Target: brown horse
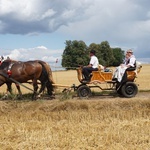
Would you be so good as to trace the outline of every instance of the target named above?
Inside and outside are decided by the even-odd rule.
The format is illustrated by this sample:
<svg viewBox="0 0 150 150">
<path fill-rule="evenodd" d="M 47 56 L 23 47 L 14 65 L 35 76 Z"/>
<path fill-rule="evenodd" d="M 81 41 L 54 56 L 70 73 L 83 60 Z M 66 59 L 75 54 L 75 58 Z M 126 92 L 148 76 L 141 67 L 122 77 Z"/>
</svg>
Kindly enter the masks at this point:
<svg viewBox="0 0 150 150">
<path fill-rule="evenodd" d="M 52 83 L 54 83 L 50 80 L 49 73 L 47 70 L 46 65 L 47 63 L 44 62 L 39 60 L 23 62 L 19 62 L 8 60 L 4 60 L 6 61 L 3 61 L 0 67 L 0 86 L 6 83 L 9 91 L 11 91 L 11 85 L 13 82 L 19 84 L 23 83 L 27 83 L 29 81 L 27 80 L 32 80 L 33 88 L 33 99 L 36 99 L 38 87 L 38 79 L 41 83 L 41 87 L 39 91 L 40 94 L 44 89 L 46 86 L 47 88 L 49 96 L 50 95 L 52 95 L 53 89 Z"/>
<path fill-rule="evenodd" d="M 8 94 L 8 91 L 11 95 L 12 93 L 12 86 L 11 88 L 12 83 L 10 82 L 6 82 L 7 88 L 7 90 L 3 98 L 5 98 L 3 99 L 7 98 Z M 22 96 L 22 94 L 19 84 L 15 83 L 17 89 L 19 94 L 19 98 L 23 97 Z M 0 70 L 3 70 L 4 68 L 4 66 L 1 66 L 2 62 L 1 60 L 0 62 Z M 11 59 L 11 63 L 15 63 L 18 61 L 12 60 Z M 9 73 L 8 71 L 7 73 Z M 3 60 L 3 59 L 2 58 L 2 60 Z M 4 80 L 5 82 L 5 79 Z"/>
</svg>

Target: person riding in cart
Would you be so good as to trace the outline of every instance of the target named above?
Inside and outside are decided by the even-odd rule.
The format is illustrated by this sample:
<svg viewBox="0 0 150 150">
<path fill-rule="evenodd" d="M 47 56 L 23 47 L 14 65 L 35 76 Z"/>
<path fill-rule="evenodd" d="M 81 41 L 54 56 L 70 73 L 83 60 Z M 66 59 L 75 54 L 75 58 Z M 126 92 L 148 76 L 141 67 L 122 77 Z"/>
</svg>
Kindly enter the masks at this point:
<svg viewBox="0 0 150 150">
<path fill-rule="evenodd" d="M 83 77 L 84 75 L 83 82 L 86 81 L 84 82 L 89 82 L 90 80 L 90 73 L 92 73 L 92 71 L 98 71 L 98 67 L 99 63 L 98 59 L 95 55 L 96 51 L 95 53 L 95 50 L 91 50 L 89 54 L 90 56 L 90 61 L 88 65 L 83 67 L 82 71 Z"/>
</svg>

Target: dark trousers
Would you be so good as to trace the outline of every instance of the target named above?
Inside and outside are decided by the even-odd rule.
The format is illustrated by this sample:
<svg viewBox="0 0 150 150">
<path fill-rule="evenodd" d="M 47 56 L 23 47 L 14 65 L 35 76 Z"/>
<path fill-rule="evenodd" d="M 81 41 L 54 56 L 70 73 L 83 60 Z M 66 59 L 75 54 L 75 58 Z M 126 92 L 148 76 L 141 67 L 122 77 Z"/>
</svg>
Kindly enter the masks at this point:
<svg viewBox="0 0 150 150">
<path fill-rule="evenodd" d="M 87 80 L 91 79 L 90 78 L 90 73 L 92 73 L 92 71 L 97 71 L 99 69 L 97 68 L 87 67 L 83 67 L 82 72 L 83 76 L 84 74 L 84 79 Z"/>
</svg>

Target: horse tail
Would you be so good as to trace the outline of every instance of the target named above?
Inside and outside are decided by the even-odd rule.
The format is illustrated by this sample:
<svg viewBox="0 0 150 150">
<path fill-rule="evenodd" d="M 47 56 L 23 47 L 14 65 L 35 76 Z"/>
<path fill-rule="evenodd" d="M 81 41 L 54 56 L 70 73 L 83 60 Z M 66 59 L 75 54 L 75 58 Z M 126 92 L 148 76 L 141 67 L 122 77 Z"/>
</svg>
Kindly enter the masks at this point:
<svg viewBox="0 0 150 150">
<path fill-rule="evenodd" d="M 41 84 L 43 84 L 43 81 L 45 85 L 43 86 L 46 86 L 48 95 L 52 95 L 54 90 L 54 88 L 52 84 L 54 83 L 53 80 L 50 79 L 50 75 L 48 74 L 51 72 L 48 71 L 47 64 L 45 62 L 39 61 L 37 62 L 40 63 L 42 67 L 42 71 L 41 75 L 40 79 L 41 77 Z"/>
<path fill-rule="evenodd" d="M 52 71 L 50 65 L 48 63 L 44 63 L 45 68 L 48 74 L 49 79 L 52 84 L 55 84 L 52 74 Z"/>
</svg>

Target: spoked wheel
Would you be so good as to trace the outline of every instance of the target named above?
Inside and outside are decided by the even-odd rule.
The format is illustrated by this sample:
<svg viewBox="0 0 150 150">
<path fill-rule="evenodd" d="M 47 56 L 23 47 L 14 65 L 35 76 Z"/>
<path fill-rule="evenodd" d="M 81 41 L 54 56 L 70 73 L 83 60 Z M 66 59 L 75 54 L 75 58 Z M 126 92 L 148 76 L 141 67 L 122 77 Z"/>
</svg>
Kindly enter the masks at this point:
<svg viewBox="0 0 150 150">
<path fill-rule="evenodd" d="M 138 92 L 138 88 L 136 84 L 132 82 L 126 82 L 121 88 L 121 92 L 124 97 L 130 98 L 135 96 Z"/>
<path fill-rule="evenodd" d="M 82 85 L 78 87 L 77 91 L 77 95 L 80 97 L 90 97 L 91 95 L 91 89 L 86 85 Z"/>
</svg>

